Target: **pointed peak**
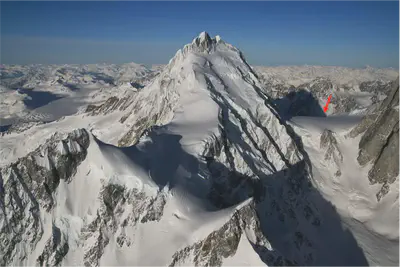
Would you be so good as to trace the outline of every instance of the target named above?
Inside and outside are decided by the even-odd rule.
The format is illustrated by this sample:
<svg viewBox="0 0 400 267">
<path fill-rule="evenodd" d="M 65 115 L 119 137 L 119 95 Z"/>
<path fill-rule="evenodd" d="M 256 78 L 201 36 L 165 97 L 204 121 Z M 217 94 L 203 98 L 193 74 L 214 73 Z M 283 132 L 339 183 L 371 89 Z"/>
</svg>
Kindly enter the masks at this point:
<svg viewBox="0 0 400 267">
<path fill-rule="evenodd" d="M 211 39 L 208 33 L 204 31 L 200 33 L 198 37 L 200 40 L 204 40 Z"/>
<path fill-rule="evenodd" d="M 233 46 L 229 44 L 224 42 L 219 35 L 212 38 L 210 36 L 207 32 L 203 31 L 198 36 L 193 39 L 191 43 L 187 44 L 181 49 L 179 49 L 173 58 L 169 61 L 169 65 L 173 65 L 177 61 L 184 57 L 191 52 L 201 53 L 205 53 L 209 54 L 218 49 L 226 50 L 230 50 L 239 53 L 241 52 Z"/>
<path fill-rule="evenodd" d="M 210 52 L 211 49 L 217 44 L 224 43 L 224 42 L 219 35 L 218 35 L 213 38 L 211 38 L 209 34 L 207 32 L 203 31 L 192 41 L 192 45 L 198 48 L 200 48 L 200 51 L 206 52 L 204 51 Z"/>
<path fill-rule="evenodd" d="M 214 38 L 210 37 L 210 35 L 205 31 L 201 32 L 193 41 L 194 43 L 197 38 L 201 42 L 207 41 L 208 42 L 219 42 L 223 40 L 221 38 L 220 35 L 216 35 Z"/>
<path fill-rule="evenodd" d="M 212 40 L 207 32 L 203 31 L 194 39 L 193 38 L 192 44 L 201 45 L 207 44 L 211 44 L 212 42 Z"/>
</svg>

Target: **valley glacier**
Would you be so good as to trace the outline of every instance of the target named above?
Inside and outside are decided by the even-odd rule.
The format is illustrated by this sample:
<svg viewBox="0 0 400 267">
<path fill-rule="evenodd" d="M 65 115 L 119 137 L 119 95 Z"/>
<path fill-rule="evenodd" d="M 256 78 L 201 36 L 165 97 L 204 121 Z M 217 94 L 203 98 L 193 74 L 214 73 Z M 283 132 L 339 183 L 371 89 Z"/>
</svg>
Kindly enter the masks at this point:
<svg viewBox="0 0 400 267">
<path fill-rule="evenodd" d="M 5 66 L 1 67 L 0 206 L 0 265 L 74 265 L 97 266 L 103 265 L 214 266 L 311 265 L 374 265 L 399 266 L 398 92 L 399 88 L 398 70 L 387 69 L 304 66 L 274 67 L 250 66 L 241 51 L 218 36 L 212 38 L 204 31 L 178 51 L 167 65 L 150 68 L 134 63 L 119 65 Z M 321 109 L 330 93 L 333 97 L 327 114 Z"/>
</svg>

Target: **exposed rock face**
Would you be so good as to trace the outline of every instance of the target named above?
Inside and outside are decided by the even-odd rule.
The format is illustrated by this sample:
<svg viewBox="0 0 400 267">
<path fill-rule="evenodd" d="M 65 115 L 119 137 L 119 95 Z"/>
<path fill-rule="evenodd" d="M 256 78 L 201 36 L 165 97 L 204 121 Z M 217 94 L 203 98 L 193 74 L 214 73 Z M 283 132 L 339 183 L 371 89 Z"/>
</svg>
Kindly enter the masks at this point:
<svg viewBox="0 0 400 267">
<path fill-rule="evenodd" d="M 378 81 L 368 81 L 360 83 L 359 88 L 361 91 L 365 92 L 369 92 L 374 94 L 375 95 L 386 95 L 390 94 L 391 90 L 393 86 L 396 86 L 396 81 L 390 82 L 389 83 L 380 81 L 381 80 L 376 80 Z"/>
<path fill-rule="evenodd" d="M 250 202 L 236 211 L 230 220 L 217 230 L 211 233 L 204 239 L 190 246 L 184 248 L 173 255 L 173 259 L 169 267 L 177 267 L 184 263 L 188 263 L 196 267 L 208 267 L 206 266 L 218 267 L 222 266 L 224 258 L 232 257 L 236 253 L 240 240 L 242 236 L 250 242 L 259 255 L 262 261 L 268 266 L 286 266 L 290 267 L 307 266 L 304 264 L 313 265 L 313 260 L 312 255 L 305 253 L 304 258 L 304 262 L 300 263 L 289 259 L 273 249 L 273 248 L 263 232 L 259 216 L 256 211 L 257 206 L 254 202 Z M 294 231 L 292 239 L 292 244 L 300 250 L 305 250 L 312 251 L 312 243 L 301 231 Z"/>
<path fill-rule="evenodd" d="M 340 165 L 343 161 L 343 156 L 338 146 L 338 143 L 335 137 L 333 132 L 331 130 L 325 129 L 322 134 L 321 136 L 320 143 L 320 148 L 326 149 L 325 150 L 325 160 L 332 162 L 336 166 L 337 170 L 335 174 L 335 175 L 340 176 L 341 174 Z"/>
<path fill-rule="evenodd" d="M 181 265 L 189 262 L 199 266 L 219 266 L 225 258 L 235 254 L 241 236 L 243 235 L 250 240 L 257 253 L 264 262 L 269 265 L 304 265 L 311 264 L 316 261 L 312 245 L 313 241 L 303 231 L 307 227 L 318 228 L 321 222 L 319 211 L 305 197 L 310 191 L 310 172 L 306 154 L 301 153 L 301 140 L 294 138 L 285 153 L 281 153 L 282 161 L 286 163 L 286 168 L 273 163 L 270 158 L 274 144 L 270 144 L 265 140 L 257 143 L 255 139 L 262 140 L 260 136 L 252 136 L 259 124 L 253 125 L 254 121 L 241 119 L 241 131 L 249 135 L 244 138 L 250 144 L 260 151 L 260 156 L 274 174 L 266 175 L 266 169 L 261 169 L 257 162 L 249 160 L 244 153 L 241 153 L 240 143 L 236 144 L 237 138 L 234 138 L 233 131 L 229 126 L 230 120 L 224 117 L 224 112 L 221 112 L 221 121 L 220 136 L 211 138 L 206 144 L 203 154 L 206 160 L 212 183 L 209 197 L 211 202 L 218 207 L 222 208 L 231 206 L 251 197 L 254 199 L 252 203 L 238 210 L 229 222 L 203 240 L 180 250 L 173 257 L 172 266 Z M 279 238 L 287 249 L 296 252 L 290 255 L 270 247 L 269 237 L 274 240 L 276 233 L 273 224 L 280 224 L 286 236 Z M 299 157 L 306 158 L 299 163 Z M 259 240 L 251 240 L 254 235 Z"/>
<path fill-rule="evenodd" d="M 55 196 L 61 179 L 69 183 L 74 176 L 79 165 L 85 160 L 90 142 L 89 133 L 83 129 L 78 129 L 66 135 L 56 134 L 43 145 L 16 162 L 0 169 L 0 206 L 1 210 L 0 223 L 0 265 L 19 264 L 25 261 L 35 249 L 37 254 L 36 265 L 60 266 L 64 258 L 70 250 L 70 244 L 75 242 L 78 247 L 84 250 L 82 262 L 85 266 L 99 266 L 105 248 L 111 241 L 115 241 L 120 247 L 132 245 L 131 237 L 125 233 L 125 227 L 133 227 L 137 224 L 161 220 L 166 202 L 166 190 L 161 190 L 155 194 L 145 193 L 135 188 L 129 189 L 122 185 L 103 182 L 99 195 L 100 205 L 92 221 L 82 217 L 84 223 L 76 240 L 71 240 L 71 234 L 69 226 L 72 222 L 67 218 L 52 217 L 52 230 L 50 236 L 46 241 L 43 217 L 50 216 L 57 204 Z M 38 251 L 37 246 L 38 242 L 44 242 L 43 248 Z"/>
<path fill-rule="evenodd" d="M 163 214 L 164 207 L 166 203 L 166 191 L 160 191 L 154 196 L 149 196 L 142 192 L 136 189 L 127 189 L 126 187 L 116 184 L 105 184 L 102 188 L 100 194 L 101 204 L 95 219 L 83 228 L 80 242 L 83 247 L 85 252 L 83 257 L 83 262 L 85 266 L 99 266 L 105 248 L 113 239 L 119 247 L 130 247 L 133 243 L 132 236 L 126 234 L 125 229 L 128 227 L 134 227 L 138 224 L 153 221 L 159 221 Z"/>
<path fill-rule="evenodd" d="M 131 96 L 126 96 L 121 98 L 115 97 L 117 96 L 113 96 L 109 98 L 102 104 L 100 105 L 91 105 L 93 104 L 88 105 L 85 111 L 91 115 L 97 115 L 101 114 L 104 115 L 112 112 L 118 110 L 125 110 L 130 102 L 131 98 Z"/>
<path fill-rule="evenodd" d="M 56 204 L 53 195 L 62 179 L 69 182 L 75 173 L 78 166 L 85 158 L 89 144 L 89 135 L 85 130 L 81 129 L 72 132 L 65 137 L 56 134 L 43 145 L 16 162 L 0 169 L 0 186 L 1 190 L 0 203 L 2 214 L 0 218 L 0 265 L 7 265 L 14 261 L 18 262 L 23 260 L 28 256 L 29 251 L 16 249 L 20 242 L 25 242 L 30 245 L 30 249 L 34 249 L 37 243 L 41 239 L 43 232 L 43 226 L 40 217 L 40 209 L 50 212 Z M 48 241 L 48 246 L 52 248 L 50 253 L 44 251 L 38 262 L 57 265 L 61 260 L 59 254 L 65 254 L 68 250 L 56 226 L 54 230 L 56 237 Z M 58 248 L 53 250 L 53 246 Z"/>
<path fill-rule="evenodd" d="M 353 96 L 343 96 L 339 94 L 335 93 L 332 95 L 332 99 L 331 103 L 334 105 L 335 113 L 348 113 L 356 109 L 360 108 L 357 103 Z"/>
<path fill-rule="evenodd" d="M 60 266 L 63 259 L 69 251 L 68 238 L 68 233 L 63 232 L 53 223 L 52 230 L 52 234 L 51 238 L 47 241 L 45 246 L 41 254 L 37 259 L 37 265 L 42 266 L 49 266 L 47 265 L 56 266 Z"/>
<path fill-rule="evenodd" d="M 10 126 L 11 127 L 7 129 L 7 131 L 1 133 L 1 136 L 15 132 L 18 133 L 25 131 L 31 128 L 32 127 L 43 124 L 45 123 L 41 121 L 22 122 L 24 121 L 16 123 L 15 123 Z"/>
<path fill-rule="evenodd" d="M 321 77 L 315 78 L 312 82 L 300 85 L 299 88 L 308 88 L 314 95 L 318 96 L 323 95 L 325 96 L 327 92 L 328 92 L 333 89 L 333 84 L 329 79 Z"/>
<path fill-rule="evenodd" d="M 251 243 L 254 249 L 262 261 L 269 265 L 277 266 L 298 265 L 311 265 L 316 263 L 314 244 L 314 239 L 303 230 L 307 228 L 318 228 L 321 223 L 319 211 L 312 204 L 308 202 L 306 196 L 310 190 L 304 162 L 269 177 L 264 177 L 263 180 L 236 177 L 231 173 L 226 180 L 239 180 L 239 184 L 229 185 L 216 189 L 221 197 L 226 201 L 232 200 L 228 195 L 233 195 L 231 190 L 242 193 L 247 192 L 253 196 L 252 200 L 236 210 L 231 218 L 220 228 L 211 233 L 203 239 L 176 252 L 173 256 L 170 266 L 177 266 L 191 264 L 198 266 L 221 266 L 225 258 L 232 257 L 236 253 L 239 242 L 242 236 Z M 275 247 L 277 238 L 290 253 L 285 250 L 280 250 Z M 279 234 L 274 225 L 279 225 Z M 220 179 L 218 176 L 211 179 Z M 270 242 L 270 238 L 275 242 Z"/>
<path fill-rule="evenodd" d="M 255 210 L 256 206 L 254 202 L 250 202 L 243 207 L 235 211 L 231 219 L 219 229 L 212 232 L 204 239 L 190 246 L 184 248 L 178 251 L 173 255 L 171 264 L 168 266 L 179 266 L 189 262 L 197 266 L 221 266 L 224 258 L 226 258 L 234 256 L 238 247 L 242 235 L 251 242 L 253 246 L 259 250 L 260 255 L 264 262 L 268 262 L 275 265 L 294 265 L 295 263 L 281 256 L 277 257 L 270 244 L 263 234 L 258 216 Z"/>
<path fill-rule="evenodd" d="M 399 170 L 399 145 L 398 141 L 399 137 L 399 113 L 398 109 L 399 101 L 399 80 L 397 79 L 392 88 L 387 98 L 381 104 L 375 114 L 371 114 L 364 119 L 359 125 L 350 132 L 350 136 L 354 137 L 364 132 L 359 144 L 359 155 L 357 159 L 361 165 L 365 165 L 371 161 L 373 165 L 368 174 L 369 179 L 371 184 L 382 183 L 382 188 L 377 194 L 378 202 L 389 190 L 389 184 L 393 183 L 398 176 Z"/>
</svg>

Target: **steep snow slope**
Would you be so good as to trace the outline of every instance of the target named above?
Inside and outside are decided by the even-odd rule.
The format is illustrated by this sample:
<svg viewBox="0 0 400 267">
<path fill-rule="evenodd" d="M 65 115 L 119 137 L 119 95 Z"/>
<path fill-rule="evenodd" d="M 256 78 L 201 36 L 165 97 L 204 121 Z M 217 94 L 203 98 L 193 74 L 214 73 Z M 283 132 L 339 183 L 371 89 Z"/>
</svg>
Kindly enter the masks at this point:
<svg viewBox="0 0 400 267">
<path fill-rule="evenodd" d="M 222 266 L 261 266 L 265 265 L 265 263 L 261 261 L 260 257 L 259 256 L 254 250 L 251 244 L 248 239 L 244 236 L 242 235 L 239 242 L 236 253 L 233 257 L 227 258 L 224 262 Z"/>
<path fill-rule="evenodd" d="M 398 180 L 390 186 L 392 190 L 379 203 L 375 196 L 381 185 L 371 185 L 366 177 L 368 176 L 368 166 L 363 168 L 357 163 L 358 147 L 354 144 L 359 141 L 344 137 L 352 127 L 357 126 L 357 120 L 353 120 L 353 125 L 349 124 L 349 120 L 337 121 L 333 124 L 329 122 L 330 117 L 324 118 L 311 118 L 305 119 L 298 117 L 292 119 L 296 130 L 301 135 L 304 145 L 312 163 L 314 176 L 314 184 L 327 200 L 331 201 L 341 215 L 343 221 L 351 230 L 372 265 L 388 265 L 393 266 L 398 264 L 399 234 L 398 225 L 399 219 Z M 320 141 L 327 128 L 333 132 L 333 139 L 336 144 L 334 152 L 320 145 Z M 338 153 L 343 157 L 338 161 L 330 160 L 332 153 Z"/>
</svg>

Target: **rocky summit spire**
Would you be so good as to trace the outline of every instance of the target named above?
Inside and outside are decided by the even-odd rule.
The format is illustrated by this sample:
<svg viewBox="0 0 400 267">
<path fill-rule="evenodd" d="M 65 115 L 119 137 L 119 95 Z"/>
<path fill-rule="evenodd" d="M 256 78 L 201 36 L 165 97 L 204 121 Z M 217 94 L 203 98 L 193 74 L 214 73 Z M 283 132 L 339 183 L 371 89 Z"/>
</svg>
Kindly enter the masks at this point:
<svg viewBox="0 0 400 267">
<path fill-rule="evenodd" d="M 231 45 L 224 42 L 219 35 L 212 38 L 210 36 L 207 32 L 203 31 L 197 37 L 193 39 L 191 43 L 185 45 L 182 49 L 178 50 L 174 57 L 170 60 L 168 65 L 173 66 L 176 61 L 180 61 L 186 55 L 191 52 L 198 53 L 203 53 L 209 54 L 216 50 L 218 46 L 223 45 L 226 47 L 223 49 L 239 52 L 237 48 L 236 48 Z"/>
<path fill-rule="evenodd" d="M 198 37 L 197 37 L 192 41 L 192 45 L 198 46 L 196 47 L 200 49 L 199 50 L 203 52 L 208 51 L 209 51 L 213 44 L 213 41 L 207 32 L 204 31 L 200 33 Z"/>
</svg>

